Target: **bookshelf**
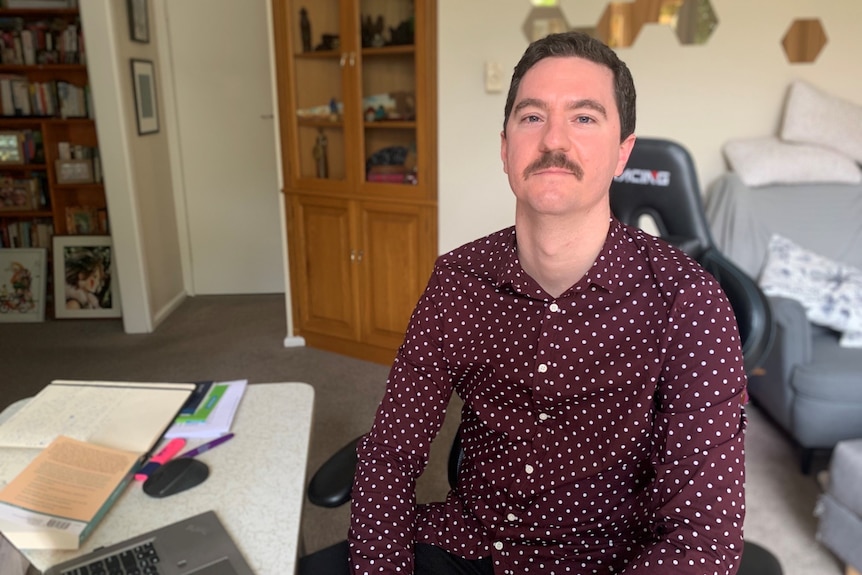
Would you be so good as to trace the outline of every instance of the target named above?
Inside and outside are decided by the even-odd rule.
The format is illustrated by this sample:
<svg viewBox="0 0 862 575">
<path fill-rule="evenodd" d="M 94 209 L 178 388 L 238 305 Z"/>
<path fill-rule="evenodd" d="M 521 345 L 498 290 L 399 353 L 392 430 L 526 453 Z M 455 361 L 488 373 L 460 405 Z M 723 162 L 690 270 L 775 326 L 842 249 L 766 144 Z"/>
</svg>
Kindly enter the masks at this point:
<svg viewBox="0 0 862 575">
<path fill-rule="evenodd" d="M 402 339 L 411 313 L 433 267 L 437 247 L 436 100 L 436 4 L 435 0 L 274 0 L 273 8 L 282 162 L 284 172 L 293 315 L 297 331 L 309 345 L 381 363 L 391 362 Z"/>
<path fill-rule="evenodd" d="M 53 235 L 107 235 L 109 231 L 106 200 L 101 174 L 96 127 L 88 81 L 85 46 L 78 8 L 4 8 L 0 9 L 0 249 L 19 247 L 44 247 L 50 254 Z M 16 139 L 20 142 L 16 152 Z"/>
</svg>

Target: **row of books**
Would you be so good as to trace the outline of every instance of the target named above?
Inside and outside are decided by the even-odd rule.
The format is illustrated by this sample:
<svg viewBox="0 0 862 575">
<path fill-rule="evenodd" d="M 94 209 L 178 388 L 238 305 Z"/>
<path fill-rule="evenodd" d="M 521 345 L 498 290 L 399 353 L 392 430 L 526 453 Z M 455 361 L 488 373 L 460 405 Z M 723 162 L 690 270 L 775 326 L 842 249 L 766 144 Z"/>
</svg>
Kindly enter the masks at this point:
<svg viewBox="0 0 862 575">
<path fill-rule="evenodd" d="M 81 64 L 86 64 L 86 56 L 81 28 L 78 22 L 71 23 L 61 20 L 26 21 L 22 18 L 14 17 L 0 18 L 0 63 L 7 65 Z"/>
<path fill-rule="evenodd" d="M 51 220 L 40 219 L 34 220 L 0 220 L 0 248 L 13 248 L 42 247 L 50 250 L 54 229 Z"/>
<path fill-rule="evenodd" d="M 12 211 L 31 211 L 47 209 L 49 205 L 49 196 L 47 178 L 46 173 L 41 172 L 34 172 L 30 177 L 22 178 L 17 178 L 10 176 L 0 177 L 0 213 Z"/>
<path fill-rule="evenodd" d="M 29 82 L 25 76 L 7 74 L 0 76 L 0 116 L 38 116 L 68 118 L 94 118 L 89 86 L 78 86 L 62 80 L 43 82 Z"/>
<path fill-rule="evenodd" d="M 0 132 L 0 163 L 16 165 L 27 164 L 45 164 L 45 159 L 42 134 L 40 130 L 28 130 L 13 130 Z"/>
</svg>

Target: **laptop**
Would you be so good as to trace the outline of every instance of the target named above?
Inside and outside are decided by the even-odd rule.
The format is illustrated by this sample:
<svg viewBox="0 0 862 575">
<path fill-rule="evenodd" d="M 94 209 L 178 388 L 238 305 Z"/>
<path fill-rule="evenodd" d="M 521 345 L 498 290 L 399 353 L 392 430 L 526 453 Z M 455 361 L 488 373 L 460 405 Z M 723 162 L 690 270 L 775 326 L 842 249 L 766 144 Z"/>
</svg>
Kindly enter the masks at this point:
<svg viewBox="0 0 862 575">
<path fill-rule="evenodd" d="M 255 575 L 213 510 L 203 513 L 128 539 L 122 542 L 98 549 L 74 559 L 49 568 L 44 575 L 87 575 L 93 573 L 116 573 L 136 572 L 163 575 Z M 131 566 L 134 562 L 138 563 L 138 572 Z M 104 571 L 99 570 L 99 562 L 104 566 Z"/>
</svg>

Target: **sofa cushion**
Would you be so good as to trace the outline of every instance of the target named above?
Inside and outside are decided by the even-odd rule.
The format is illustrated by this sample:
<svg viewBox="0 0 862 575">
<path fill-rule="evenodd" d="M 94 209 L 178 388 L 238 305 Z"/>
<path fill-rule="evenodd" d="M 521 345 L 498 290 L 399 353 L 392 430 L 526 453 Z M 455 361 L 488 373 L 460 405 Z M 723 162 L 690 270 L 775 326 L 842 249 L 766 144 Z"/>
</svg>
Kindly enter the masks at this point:
<svg viewBox="0 0 862 575">
<path fill-rule="evenodd" d="M 806 143 L 824 146 L 843 153 L 858 162 L 862 163 L 862 132 L 859 128 L 862 124 L 862 107 L 826 93 L 803 81 L 797 79 L 789 87 L 780 137 L 786 141 Z"/>
<path fill-rule="evenodd" d="M 774 137 L 730 140 L 723 147 L 724 154 L 732 170 L 737 173 L 746 185 L 753 187 L 784 183 L 791 184 L 817 182 L 842 183 L 862 183 L 862 171 L 853 159 L 842 153 L 820 146 L 783 142 Z"/>
<path fill-rule="evenodd" d="M 804 306 L 809 321 L 831 328 L 843 334 L 839 345 L 846 347 L 862 347 L 862 270 L 834 261 L 803 248 L 783 236 L 775 234 L 770 238 L 766 261 L 759 280 L 761 288 L 768 296 L 781 296 L 797 300 Z"/>
</svg>

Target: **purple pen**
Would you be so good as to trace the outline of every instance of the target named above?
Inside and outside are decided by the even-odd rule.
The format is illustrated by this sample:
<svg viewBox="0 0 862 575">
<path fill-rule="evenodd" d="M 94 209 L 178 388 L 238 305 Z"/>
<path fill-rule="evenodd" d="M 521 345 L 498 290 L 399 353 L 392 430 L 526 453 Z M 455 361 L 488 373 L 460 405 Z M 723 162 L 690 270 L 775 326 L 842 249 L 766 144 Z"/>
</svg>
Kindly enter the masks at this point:
<svg viewBox="0 0 862 575">
<path fill-rule="evenodd" d="M 180 457 L 187 458 L 193 458 L 229 440 L 234 437 L 234 433 L 229 433 L 205 443 L 182 454 Z"/>
</svg>

